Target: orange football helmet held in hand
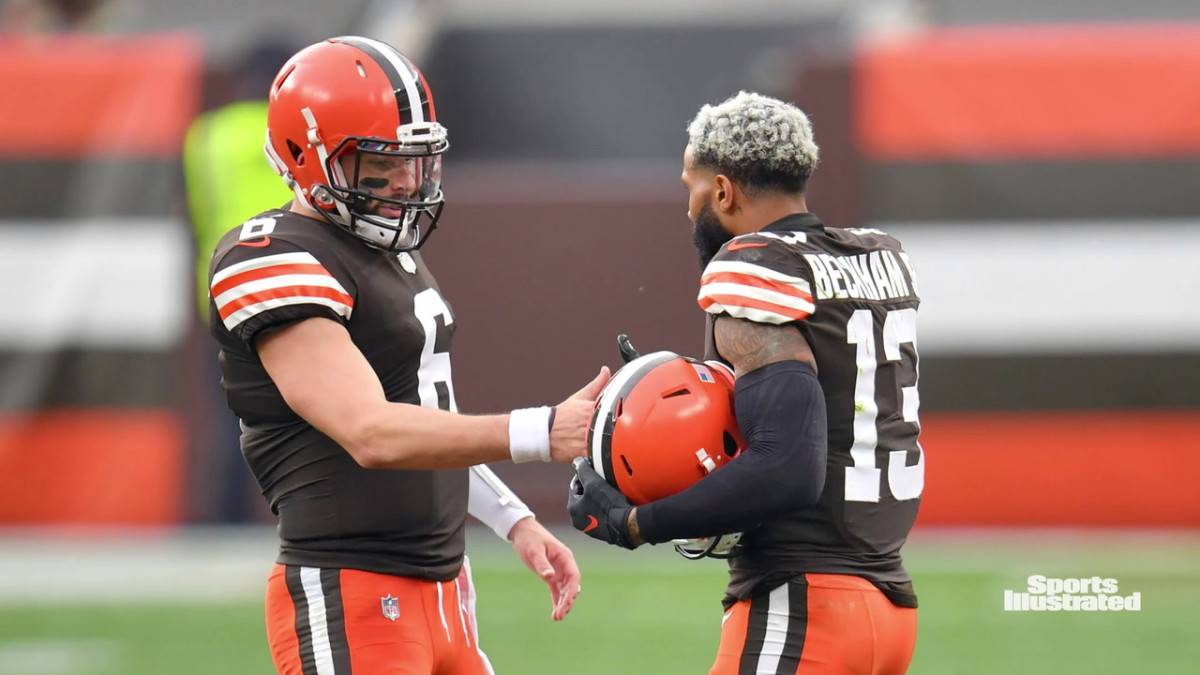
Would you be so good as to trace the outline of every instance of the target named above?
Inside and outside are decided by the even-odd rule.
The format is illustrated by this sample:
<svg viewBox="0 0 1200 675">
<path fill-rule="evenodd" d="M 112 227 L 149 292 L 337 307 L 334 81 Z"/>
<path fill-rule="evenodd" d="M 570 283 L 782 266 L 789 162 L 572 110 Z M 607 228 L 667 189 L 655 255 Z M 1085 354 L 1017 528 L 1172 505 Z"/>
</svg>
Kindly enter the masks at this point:
<svg viewBox="0 0 1200 675">
<path fill-rule="evenodd" d="M 667 351 L 661 351 L 634 358 L 618 371 L 600 395 L 593 413 L 588 438 L 591 462 L 601 476 L 625 495 L 635 505 L 645 504 L 680 492 L 730 461 L 746 446 L 737 426 L 733 406 L 733 375 L 723 364 L 702 362 Z"/>
</svg>

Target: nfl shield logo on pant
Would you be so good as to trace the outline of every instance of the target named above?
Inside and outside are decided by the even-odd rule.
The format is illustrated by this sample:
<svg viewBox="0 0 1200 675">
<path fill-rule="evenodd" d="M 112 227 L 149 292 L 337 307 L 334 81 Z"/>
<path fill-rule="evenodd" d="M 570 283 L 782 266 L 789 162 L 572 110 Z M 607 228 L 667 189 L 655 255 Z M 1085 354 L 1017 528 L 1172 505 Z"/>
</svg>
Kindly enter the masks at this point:
<svg viewBox="0 0 1200 675">
<path fill-rule="evenodd" d="M 381 598 L 382 613 L 385 618 L 393 621 L 397 620 L 400 615 L 400 612 L 398 604 L 398 599 L 389 594 L 388 596 Z"/>
</svg>

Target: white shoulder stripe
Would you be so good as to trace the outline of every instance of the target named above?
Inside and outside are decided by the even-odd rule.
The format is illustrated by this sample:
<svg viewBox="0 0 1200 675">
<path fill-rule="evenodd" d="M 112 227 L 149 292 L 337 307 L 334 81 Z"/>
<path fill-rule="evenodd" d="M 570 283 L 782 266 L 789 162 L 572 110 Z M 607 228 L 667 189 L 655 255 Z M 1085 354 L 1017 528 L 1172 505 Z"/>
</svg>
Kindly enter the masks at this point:
<svg viewBox="0 0 1200 675">
<path fill-rule="evenodd" d="M 813 303 L 796 296 L 750 286 L 733 283 L 711 283 L 705 285 L 701 290 L 698 299 L 709 297 L 722 296 L 726 298 L 737 297 L 760 301 L 797 309 L 810 314 L 815 310 Z"/>
<path fill-rule="evenodd" d="M 314 286 L 330 288 L 339 292 L 348 294 L 339 282 L 331 276 L 316 274 L 282 274 L 239 284 L 213 299 L 218 308 L 241 297 L 266 290 L 296 286 Z"/>
<path fill-rule="evenodd" d="M 763 323 L 777 325 L 788 323 L 797 320 L 796 318 L 767 310 L 730 305 L 724 305 L 720 303 L 713 303 L 704 310 L 709 313 L 716 315 L 726 314 L 734 318 L 745 319 L 757 323 Z"/>
<path fill-rule="evenodd" d="M 238 325 L 248 319 L 262 312 L 281 307 L 300 304 L 313 304 L 327 306 L 340 316 L 349 320 L 352 309 L 344 303 L 332 299 L 320 297 L 292 296 L 288 297 L 268 300 L 241 308 L 224 319 L 225 327 L 231 331 Z"/>
<path fill-rule="evenodd" d="M 808 291 L 810 287 L 808 281 L 800 277 L 788 275 L 773 269 L 764 266 L 746 262 L 736 261 L 714 261 L 707 264 L 702 276 L 724 272 L 741 274 L 793 285 Z"/>
<path fill-rule="evenodd" d="M 234 275 L 244 272 L 274 265 L 295 264 L 319 264 L 315 257 L 304 251 L 265 256 L 234 264 L 218 272 L 214 276 L 212 284 L 214 285 Z"/>
</svg>

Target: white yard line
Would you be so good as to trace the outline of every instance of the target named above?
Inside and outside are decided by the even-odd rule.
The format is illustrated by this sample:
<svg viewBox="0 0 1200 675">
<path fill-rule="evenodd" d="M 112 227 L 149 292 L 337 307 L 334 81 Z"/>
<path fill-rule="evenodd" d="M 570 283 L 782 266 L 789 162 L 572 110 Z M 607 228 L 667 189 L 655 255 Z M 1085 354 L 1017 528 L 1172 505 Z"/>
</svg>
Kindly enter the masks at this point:
<svg viewBox="0 0 1200 675">
<path fill-rule="evenodd" d="M 116 673 L 121 662 L 120 647 L 115 641 L 90 639 L 78 640 L 55 639 L 0 640 L 0 673 L 28 675 L 82 675 Z"/>
<path fill-rule="evenodd" d="M 83 603 L 137 602 L 141 601 L 222 602 L 260 597 L 265 590 L 265 581 L 275 558 L 278 544 L 272 528 L 203 528 L 173 534 L 124 532 L 54 534 L 26 532 L 0 534 L 0 601 L 8 603 L 39 603 L 58 602 Z"/>
<path fill-rule="evenodd" d="M 279 545 L 273 527 L 191 528 L 168 532 L 120 531 L 96 532 L 0 530 L 0 604 L 52 604 L 202 602 L 222 603 L 260 600 Z M 1200 577 L 1195 561 L 1200 552 L 1200 531 L 1093 530 L 1026 530 L 947 528 L 916 530 L 906 547 L 906 560 L 913 573 L 994 573 L 1000 575 L 1070 571 L 1078 567 L 1082 577 L 1096 573 L 1097 560 L 1107 573 Z M 631 554 L 586 539 L 571 530 L 556 530 L 556 535 L 573 548 L 586 577 L 588 570 L 617 565 L 674 573 L 723 574 L 723 565 L 716 561 L 687 562 L 663 546 Z M 481 526 L 468 529 L 468 550 L 478 569 L 503 567 L 519 571 L 524 569 L 507 544 Z"/>
</svg>

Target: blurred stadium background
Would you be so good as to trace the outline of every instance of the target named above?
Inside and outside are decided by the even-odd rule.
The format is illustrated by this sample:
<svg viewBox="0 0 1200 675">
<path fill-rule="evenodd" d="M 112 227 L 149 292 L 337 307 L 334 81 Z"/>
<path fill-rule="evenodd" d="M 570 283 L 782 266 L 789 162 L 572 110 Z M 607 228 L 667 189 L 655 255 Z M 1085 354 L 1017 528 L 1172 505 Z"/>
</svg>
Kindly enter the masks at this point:
<svg viewBox="0 0 1200 675">
<path fill-rule="evenodd" d="M 258 94 L 280 55 L 326 36 L 357 32 L 392 42 L 424 67 L 451 135 L 445 219 L 427 254 L 457 315 L 456 392 L 464 412 L 488 412 L 559 399 L 601 363 L 616 366 L 615 334 L 628 331 L 641 348 L 699 353 L 703 320 L 693 302 L 696 273 L 678 176 L 686 122 L 699 106 L 748 88 L 795 101 L 810 113 L 823 154 L 809 203 L 828 223 L 885 228 L 903 239 L 921 274 L 922 423 L 927 475 L 922 513 L 906 551 L 923 606 L 914 673 L 1192 673 L 1200 661 L 1200 502 L 1195 497 L 1200 471 L 1200 216 L 1200 6 L 1184 0 L 1096 1 L 874 0 L 662 0 L 655 2 L 276 0 L 0 0 L 0 674 L 268 673 L 259 599 L 275 545 L 269 519 L 235 448 L 230 417 L 216 394 L 213 354 L 195 304 L 195 224 L 239 201 L 222 192 L 260 169 L 258 143 L 184 145 L 203 117 Z M 551 624 L 545 592 L 492 535 L 472 531 L 484 645 L 501 673 L 704 673 L 715 649 L 723 566 L 683 561 L 666 549 L 626 553 L 599 546 L 567 529 L 585 573 L 584 595 L 566 623 Z M 1122 593 L 1142 592 L 1139 613 L 1005 613 L 1003 590 L 1022 590 L 1029 575 L 1118 578 Z M 496 467 L 551 525 L 563 525 L 564 467 Z M 186 165 L 212 168 L 205 184 Z"/>
</svg>

